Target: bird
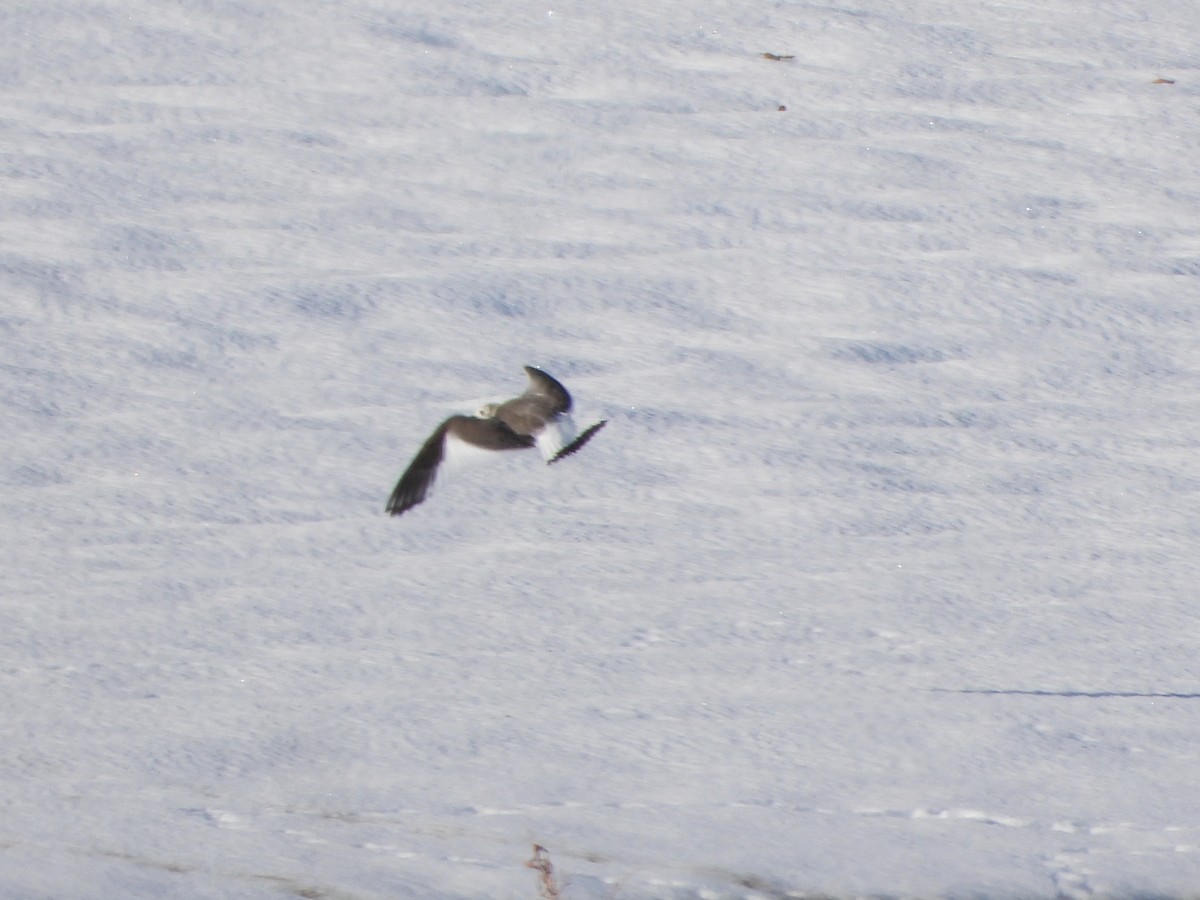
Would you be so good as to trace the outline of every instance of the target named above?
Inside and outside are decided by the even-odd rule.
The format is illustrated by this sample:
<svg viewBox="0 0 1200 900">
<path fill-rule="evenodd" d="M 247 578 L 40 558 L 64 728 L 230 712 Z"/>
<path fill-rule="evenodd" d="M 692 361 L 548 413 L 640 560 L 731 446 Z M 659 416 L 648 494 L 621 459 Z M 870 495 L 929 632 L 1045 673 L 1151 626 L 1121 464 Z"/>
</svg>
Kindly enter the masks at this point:
<svg viewBox="0 0 1200 900">
<path fill-rule="evenodd" d="M 542 369 L 526 365 L 523 370 L 528 377 L 528 386 L 522 394 L 505 402 L 484 404 L 474 416 L 454 415 L 443 421 L 424 443 L 398 481 L 385 507 L 387 514 L 398 516 L 425 501 L 433 486 L 441 466 L 448 456 L 460 455 L 464 451 L 495 451 L 538 448 L 548 465 L 579 451 L 608 421 L 600 420 L 577 435 L 571 415 L 572 398 L 563 385 Z"/>
</svg>

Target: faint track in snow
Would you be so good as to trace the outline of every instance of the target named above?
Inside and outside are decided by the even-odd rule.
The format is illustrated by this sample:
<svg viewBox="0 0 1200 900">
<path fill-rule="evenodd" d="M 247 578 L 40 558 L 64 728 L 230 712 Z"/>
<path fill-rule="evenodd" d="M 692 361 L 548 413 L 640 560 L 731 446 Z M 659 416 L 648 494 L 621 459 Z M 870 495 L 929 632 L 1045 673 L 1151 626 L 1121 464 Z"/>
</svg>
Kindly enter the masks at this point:
<svg viewBox="0 0 1200 900">
<path fill-rule="evenodd" d="M 854 814 L 867 817 L 881 817 L 906 818 L 915 820 L 930 819 L 970 821 L 988 825 L 997 825 L 1010 828 L 1025 828 L 1031 825 L 1030 821 L 1000 814 L 992 814 L 979 810 L 964 808 L 954 808 L 944 809 L 919 807 L 912 809 L 880 809 L 864 808 L 853 810 Z"/>
<path fill-rule="evenodd" d="M 1122 698 L 1174 699 L 1200 699 L 1200 693 L 1172 692 L 1099 691 L 1055 690 L 1033 689 L 959 689 L 931 688 L 929 692 L 999 696 L 1026 696 L 1072 698 L 1092 698 L 1099 699 Z"/>
<path fill-rule="evenodd" d="M 472 870 L 489 877 L 504 869 L 504 860 L 491 853 L 466 855 L 412 843 L 413 836 L 449 840 L 465 838 L 511 848 L 512 866 L 518 865 L 525 840 L 546 844 L 555 859 L 556 872 L 564 875 L 563 897 L 569 900 L 727 900 L 755 898 L 815 900 L 831 896 L 813 884 L 807 886 L 727 866 L 708 866 L 685 860 L 604 852 L 578 846 L 577 839 L 552 839 L 562 820 L 539 818 L 549 815 L 583 816 L 601 806 L 606 811 L 655 808 L 676 819 L 712 817 L 722 809 L 761 808 L 765 813 L 780 804 L 756 802 L 710 804 L 663 803 L 592 804 L 577 802 L 519 804 L 512 806 L 469 806 L 452 811 L 449 821 L 432 822 L 428 813 L 410 809 L 385 812 L 289 811 L 289 815 L 308 816 L 348 826 L 346 850 L 367 851 L 371 857 L 418 861 L 435 869 Z M 790 811 L 825 819 L 878 819 L 907 820 L 915 830 L 937 829 L 947 840 L 961 828 L 988 826 L 1029 833 L 1050 847 L 1042 861 L 1050 881 L 1046 895 L 1067 900 L 1079 900 L 1121 892 L 1096 872 L 1114 872 L 1111 861 L 1126 853 L 1175 856 L 1200 852 L 1200 829 L 1179 826 L 1147 827 L 1124 822 L 1044 821 L 984 809 L 965 807 L 878 807 L 849 808 L 789 807 Z M 1119 843 L 1109 847 L 1075 846 L 1068 835 L 1133 838 L 1136 850 Z M 352 836 L 359 827 L 372 829 L 371 840 L 358 840 Z M 533 817 L 519 828 L 509 828 L 503 823 L 526 816 Z M 386 836 L 386 830 L 399 828 L 405 834 Z M 298 839 L 302 831 L 288 828 L 289 837 Z M 1088 859 L 1108 862 L 1102 866 L 1088 866 Z M 934 892 L 929 897 L 947 897 L 953 894 Z M 885 896 L 916 896 L 902 892 Z M 333 845 L 341 842 L 326 834 Z"/>
<path fill-rule="evenodd" d="M 244 861 L 215 868 L 202 858 L 95 848 L 75 850 L 78 854 L 115 860 L 143 870 L 164 873 L 170 884 L 178 877 L 180 896 L 203 882 L 221 884 L 240 897 L 238 886 L 260 885 L 269 892 L 312 900 L 364 900 L 376 897 L 421 897 L 424 888 L 442 884 L 436 895 L 451 898 L 486 895 L 534 898 L 537 889 L 531 880 L 528 894 L 501 885 L 521 884 L 528 841 L 546 842 L 561 876 L 566 900 L 797 900 L 846 895 L 843 890 L 821 891 L 829 876 L 811 881 L 728 865 L 711 865 L 652 852 L 605 852 L 580 845 L 582 823 L 597 812 L 610 816 L 621 808 L 653 809 L 676 822 L 719 815 L 722 809 L 761 810 L 763 817 L 782 808 L 836 828 L 835 820 L 892 820 L 891 826 L 937 841 L 952 841 L 962 827 L 999 826 L 996 841 L 1004 831 L 1024 831 L 1036 845 L 1045 848 L 1039 862 L 1047 880 L 1045 896 L 1071 900 L 1129 894 L 1119 875 L 1126 855 L 1148 856 L 1179 868 L 1200 854 L 1200 829 L 1188 826 L 1150 827 L 1121 821 L 1039 820 L 971 807 L 889 806 L 835 809 L 754 801 L 738 803 L 605 803 L 563 802 L 461 807 L 438 814 L 411 808 L 376 811 L 287 808 L 230 811 L 229 806 L 184 808 L 179 811 L 218 830 L 273 836 L 279 861 L 290 861 L 286 869 Z M 342 861 L 337 868 L 309 870 L 315 844 Z M 917 896 L 904 892 L 849 892 L 854 896 Z M 935 891 L 920 896 L 949 897 L 953 892 Z M 976 833 L 988 842 L 986 828 Z"/>
<path fill-rule="evenodd" d="M 287 876 L 270 874 L 225 872 L 224 877 L 245 881 L 267 883 L 289 895 L 309 900 L 362 900 L 361 895 L 351 893 L 335 888 L 318 886 Z M 185 876 L 207 871 L 199 866 L 122 852 L 103 850 L 94 854 L 102 857 L 119 860 L 144 869 L 150 869 L 176 875 Z"/>
</svg>

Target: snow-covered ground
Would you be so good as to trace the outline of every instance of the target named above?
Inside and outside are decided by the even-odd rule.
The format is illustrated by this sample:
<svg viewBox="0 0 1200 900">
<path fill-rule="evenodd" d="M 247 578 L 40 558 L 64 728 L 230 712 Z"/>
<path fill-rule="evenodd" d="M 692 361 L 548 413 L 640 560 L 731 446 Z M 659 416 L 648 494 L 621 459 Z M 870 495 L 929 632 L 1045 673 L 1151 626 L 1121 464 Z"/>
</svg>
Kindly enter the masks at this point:
<svg viewBox="0 0 1200 900">
<path fill-rule="evenodd" d="M 458 0 L 27 0 L 0 10 L 0 877 L 3 898 L 536 898 L 531 845 L 545 845 L 566 898 L 1195 896 L 1200 870 L 1200 5 L 1176 0 L 733 2 Z M 583 452 L 548 469 L 530 452 L 465 470 L 424 505 L 395 520 L 382 507 L 409 458 L 444 416 L 521 390 L 524 364 L 542 365 L 575 392 L 579 421 L 611 420 Z"/>
</svg>

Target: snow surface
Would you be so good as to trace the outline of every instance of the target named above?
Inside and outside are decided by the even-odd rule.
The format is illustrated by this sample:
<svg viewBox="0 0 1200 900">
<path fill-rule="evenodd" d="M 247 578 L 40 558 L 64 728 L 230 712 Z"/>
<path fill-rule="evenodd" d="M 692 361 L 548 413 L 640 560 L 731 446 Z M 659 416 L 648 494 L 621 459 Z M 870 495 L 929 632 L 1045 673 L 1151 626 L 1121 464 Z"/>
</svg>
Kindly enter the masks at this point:
<svg viewBox="0 0 1200 900">
<path fill-rule="evenodd" d="M 567 898 L 1195 896 L 1200 889 L 1200 65 L 1200 4 L 1175 0 L 732 2 L 457 0 L 19 0 L 0 11 L 0 523 L 0 896 L 7 898 L 536 898 L 531 845 L 544 845 Z M 472 470 L 399 520 L 382 512 L 395 479 L 439 420 L 520 387 L 523 364 L 541 365 L 573 390 L 579 420 L 610 419 L 584 451 L 551 468 L 524 453 Z"/>
</svg>

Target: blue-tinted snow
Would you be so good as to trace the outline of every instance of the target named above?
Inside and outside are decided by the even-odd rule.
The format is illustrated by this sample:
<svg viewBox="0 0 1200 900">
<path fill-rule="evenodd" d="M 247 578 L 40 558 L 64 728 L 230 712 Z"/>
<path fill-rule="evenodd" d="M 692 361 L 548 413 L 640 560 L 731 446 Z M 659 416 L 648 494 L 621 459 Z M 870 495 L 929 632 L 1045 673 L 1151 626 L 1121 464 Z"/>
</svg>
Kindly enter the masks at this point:
<svg viewBox="0 0 1200 900">
<path fill-rule="evenodd" d="M 1200 134 L 1195 46 L 1200 7 L 1157 0 L 1080 7 L 1076 2 L 769 4 L 315 1 L 52 2 L 22 4 L 0 16 L 0 524 L 0 895 L 19 897 L 529 898 L 538 894 L 530 846 L 545 845 L 570 898 L 1187 895 L 1200 883 L 1200 643 L 1196 607 L 1200 529 Z M 549 469 L 524 453 L 466 472 L 401 520 L 382 514 L 393 481 L 440 418 L 519 389 L 524 363 L 542 365 L 575 392 L 579 420 L 611 419 L 585 452 Z"/>
</svg>

